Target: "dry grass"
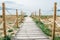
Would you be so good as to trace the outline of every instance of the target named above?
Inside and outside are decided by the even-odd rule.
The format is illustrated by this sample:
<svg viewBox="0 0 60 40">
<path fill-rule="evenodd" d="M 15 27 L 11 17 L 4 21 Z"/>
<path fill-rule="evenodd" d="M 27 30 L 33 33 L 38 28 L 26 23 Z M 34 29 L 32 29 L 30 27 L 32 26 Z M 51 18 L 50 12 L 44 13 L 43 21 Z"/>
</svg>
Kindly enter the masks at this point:
<svg viewBox="0 0 60 40">
<path fill-rule="evenodd" d="M 13 34 L 14 35 L 17 31 L 18 30 L 16 26 L 16 15 L 9 15 L 5 16 L 6 18 L 6 30 L 8 35 Z M 0 18 L 0 34 L 1 36 L 0 37 L 3 36 L 3 26 L 2 21 L 3 23 L 3 18 Z M 18 19 L 18 24 L 21 20 L 21 16 L 19 16 Z M 14 31 L 9 33 L 8 30 L 11 29 Z M 20 25 L 20 24 L 19 23 L 19 25 Z"/>
<path fill-rule="evenodd" d="M 40 18 L 45 25 L 47 25 L 50 30 L 52 30 L 53 24 L 53 16 L 46 16 L 48 17 L 44 16 L 42 17 L 41 15 L 41 18 Z M 55 31 L 56 35 L 60 35 L 60 25 L 59 28 L 56 24 L 56 30 L 55 28 L 56 33 Z M 59 16 L 57 17 L 56 18 L 56 22 L 60 24 L 60 16 Z M 39 20 L 39 16 L 34 17 L 38 20 Z M 50 24 L 50 22 L 51 22 L 51 23 Z"/>
</svg>

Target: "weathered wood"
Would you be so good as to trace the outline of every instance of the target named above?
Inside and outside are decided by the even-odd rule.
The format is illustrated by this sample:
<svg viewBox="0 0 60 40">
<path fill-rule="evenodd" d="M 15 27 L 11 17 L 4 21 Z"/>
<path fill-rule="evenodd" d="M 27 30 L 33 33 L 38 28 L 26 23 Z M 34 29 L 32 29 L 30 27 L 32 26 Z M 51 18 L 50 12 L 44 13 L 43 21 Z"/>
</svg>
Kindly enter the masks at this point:
<svg viewBox="0 0 60 40">
<path fill-rule="evenodd" d="M 35 18 L 36 16 L 36 11 L 35 13 Z"/>
<path fill-rule="evenodd" d="M 23 11 L 21 11 L 21 21 L 22 23 L 23 15 Z"/>
<path fill-rule="evenodd" d="M 32 11 L 31 16 L 33 19 L 34 17 L 34 13 Z"/>
<path fill-rule="evenodd" d="M 17 17 L 16 24 L 18 28 L 18 10 L 16 8 L 16 19 Z"/>
<path fill-rule="evenodd" d="M 34 15 L 32 11 L 32 13 L 32 18 Z"/>
<path fill-rule="evenodd" d="M 40 22 L 40 17 L 41 11 L 39 8 L 39 20 Z"/>
<path fill-rule="evenodd" d="M 4 34 L 4 38 L 6 35 L 6 25 L 5 14 L 5 3 L 2 3 L 2 10 L 3 22 L 3 26 Z"/>
<path fill-rule="evenodd" d="M 56 19 L 56 15 L 57 3 L 55 1 L 54 6 L 54 14 L 53 18 L 54 18 L 53 24 L 52 35 L 52 40 L 56 39 L 55 38 L 55 33 L 56 21 L 55 23 Z"/>
<path fill-rule="evenodd" d="M 35 17 L 35 16 L 34 12 L 32 12 L 33 16 L 34 19 Z"/>
</svg>

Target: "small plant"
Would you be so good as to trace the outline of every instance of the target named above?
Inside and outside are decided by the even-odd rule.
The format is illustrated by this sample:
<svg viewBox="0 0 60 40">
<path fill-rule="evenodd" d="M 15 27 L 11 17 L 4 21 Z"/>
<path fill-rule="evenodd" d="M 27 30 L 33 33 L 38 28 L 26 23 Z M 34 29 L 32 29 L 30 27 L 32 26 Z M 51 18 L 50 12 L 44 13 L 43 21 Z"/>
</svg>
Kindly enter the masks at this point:
<svg viewBox="0 0 60 40">
<path fill-rule="evenodd" d="M 27 17 L 27 15 L 24 15 L 24 17 Z"/>
<path fill-rule="evenodd" d="M 2 15 L 0 15 L 0 18 L 2 18 Z"/>
<path fill-rule="evenodd" d="M 38 21 L 39 20 L 33 19 L 36 23 L 39 28 L 48 36 L 52 36 L 52 32 L 48 27 L 48 26 L 43 23 Z M 55 37 L 55 39 L 53 40 L 60 40 L 60 37 Z M 46 17 L 45 16 L 45 18 L 46 18 Z"/>
<path fill-rule="evenodd" d="M 38 23 L 38 21 L 35 22 Z"/>
<path fill-rule="evenodd" d="M 8 24 L 13 24 L 11 22 Z"/>
<path fill-rule="evenodd" d="M 12 27 L 16 30 L 20 27 L 15 26 Z"/>
<path fill-rule="evenodd" d="M 35 19 L 34 21 L 35 21 L 37 25 L 46 35 L 51 36 L 51 31 L 52 30 L 48 29 L 48 27 L 46 27 L 44 23 L 40 22 L 39 21 Z"/>
<path fill-rule="evenodd" d="M 11 40 L 11 37 L 10 36 L 6 36 L 2 39 L 5 40 Z"/>
<path fill-rule="evenodd" d="M 60 40 L 60 37 L 55 37 L 55 40 Z"/>
<path fill-rule="evenodd" d="M 11 29 L 9 29 L 8 32 L 13 32 L 13 30 Z"/>
</svg>

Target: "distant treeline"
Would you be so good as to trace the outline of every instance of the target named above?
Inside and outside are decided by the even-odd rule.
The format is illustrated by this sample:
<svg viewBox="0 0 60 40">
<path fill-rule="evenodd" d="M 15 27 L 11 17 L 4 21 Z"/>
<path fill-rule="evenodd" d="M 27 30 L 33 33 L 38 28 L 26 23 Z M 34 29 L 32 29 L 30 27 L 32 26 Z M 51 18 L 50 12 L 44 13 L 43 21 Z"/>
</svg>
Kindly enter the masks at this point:
<svg viewBox="0 0 60 40">
<path fill-rule="evenodd" d="M 54 16 L 52 15 L 42 15 L 41 18 L 52 18 Z M 60 15 L 57 15 L 57 17 L 60 17 Z"/>
<path fill-rule="evenodd" d="M 15 15 L 5 15 L 8 16 L 17 16 Z M 0 18 L 2 18 L 2 15 L 0 15 Z M 27 17 L 27 15 L 24 15 L 24 17 Z M 22 15 L 17 15 L 20 16 Z"/>
<path fill-rule="evenodd" d="M 2 15 L 0 15 L 0 18 L 2 18 Z"/>
</svg>

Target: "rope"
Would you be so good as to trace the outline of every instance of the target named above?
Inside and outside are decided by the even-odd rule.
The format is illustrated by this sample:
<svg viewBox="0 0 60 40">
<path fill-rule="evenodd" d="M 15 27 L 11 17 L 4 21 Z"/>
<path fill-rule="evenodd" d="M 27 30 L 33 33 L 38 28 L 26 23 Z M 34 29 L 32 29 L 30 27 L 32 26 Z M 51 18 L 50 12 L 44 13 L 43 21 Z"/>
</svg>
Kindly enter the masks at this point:
<svg viewBox="0 0 60 40">
<path fill-rule="evenodd" d="M 12 15 L 11 12 L 6 9 L 7 12 L 11 15 Z"/>
</svg>

